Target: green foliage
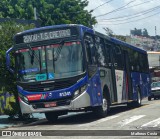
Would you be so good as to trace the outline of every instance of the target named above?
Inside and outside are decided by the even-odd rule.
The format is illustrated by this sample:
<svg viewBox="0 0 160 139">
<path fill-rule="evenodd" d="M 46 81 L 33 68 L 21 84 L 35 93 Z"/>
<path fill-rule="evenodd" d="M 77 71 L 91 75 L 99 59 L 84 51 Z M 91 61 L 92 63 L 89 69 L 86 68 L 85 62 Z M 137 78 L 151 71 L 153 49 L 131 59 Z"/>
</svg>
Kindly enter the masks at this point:
<svg viewBox="0 0 160 139">
<path fill-rule="evenodd" d="M 18 24 L 14 22 L 6 22 L 4 23 L 0 23 L 0 66 L 1 64 L 0 73 L 0 88 L 1 92 L 9 92 L 9 93 L 14 95 L 16 99 L 16 105 L 18 105 L 17 100 L 18 99 L 17 96 L 18 95 L 16 85 L 16 80 L 14 76 L 10 73 L 9 73 L 5 67 L 6 60 L 5 56 L 6 52 L 9 48 L 13 46 L 13 37 L 16 33 L 35 27 L 32 25 L 24 25 Z M 13 111 L 12 113 L 14 114 L 18 111 L 15 111 L 15 105 L 13 109 Z M 13 62 L 12 60 L 11 63 L 14 63 L 14 58 L 12 58 Z M 8 112 L 6 109 L 5 111 L 10 114 L 12 112 Z M 16 110 L 18 110 L 17 108 Z"/>
<path fill-rule="evenodd" d="M 88 1 L 86 0 L 4 0 L 0 2 L 0 17 L 8 18 L 6 17 L 13 18 L 24 19 L 29 20 L 34 19 L 34 8 L 36 8 L 38 19 L 40 21 L 41 21 L 42 26 L 60 24 L 82 24 L 88 26 L 88 27 L 92 27 L 92 25 L 96 24 L 96 20 L 94 16 L 93 18 L 91 12 L 89 12 L 84 8 L 88 5 Z"/>
<path fill-rule="evenodd" d="M 106 28 L 102 28 L 104 29 L 106 34 L 111 37 L 113 36 L 113 31 L 107 27 L 104 27 Z"/>
</svg>

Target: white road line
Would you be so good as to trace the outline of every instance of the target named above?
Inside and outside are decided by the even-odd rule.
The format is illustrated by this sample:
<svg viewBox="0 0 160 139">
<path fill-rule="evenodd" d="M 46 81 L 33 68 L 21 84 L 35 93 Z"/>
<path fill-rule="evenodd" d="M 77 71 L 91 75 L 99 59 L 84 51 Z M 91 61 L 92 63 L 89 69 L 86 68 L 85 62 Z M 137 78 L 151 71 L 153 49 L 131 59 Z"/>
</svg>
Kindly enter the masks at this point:
<svg viewBox="0 0 160 139">
<path fill-rule="evenodd" d="M 156 119 L 147 123 L 142 125 L 141 127 L 157 127 L 160 123 L 160 118 Z"/>
<path fill-rule="evenodd" d="M 90 123 L 82 124 L 78 125 L 78 127 L 89 126 L 93 126 L 106 121 L 119 117 L 121 115 L 114 115 L 116 116 L 111 116 L 104 118 L 98 120 Z"/>
<path fill-rule="evenodd" d="M 127 119 L 125 119 L 121 121 L 118 123 L 117 124 L 121 126 L 121 127 L 126 125 L 141 118 L 145 116 L 146 115 L 135 115 L 137 116 L 133 116 Z"/>
</svg>

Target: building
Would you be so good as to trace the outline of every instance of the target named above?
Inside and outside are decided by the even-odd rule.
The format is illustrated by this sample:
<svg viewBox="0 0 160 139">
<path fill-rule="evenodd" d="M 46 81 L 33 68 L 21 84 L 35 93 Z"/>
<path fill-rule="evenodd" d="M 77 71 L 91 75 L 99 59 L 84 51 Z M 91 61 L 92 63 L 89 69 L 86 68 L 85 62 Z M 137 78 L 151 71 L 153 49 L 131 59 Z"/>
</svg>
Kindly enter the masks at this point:
<svg viewBox="0 0 160 139">
<path fill-rule="evenodd" d="M 140 36 L 134 36 L 130 35 L 132 36 L 126 36 L 126 42 L 138 47 L 139 48 L 149 51 L 149 50 L 152 51 L 160 51 L 160 40 L 156 40 L 151 38 Z"/>
</svg>

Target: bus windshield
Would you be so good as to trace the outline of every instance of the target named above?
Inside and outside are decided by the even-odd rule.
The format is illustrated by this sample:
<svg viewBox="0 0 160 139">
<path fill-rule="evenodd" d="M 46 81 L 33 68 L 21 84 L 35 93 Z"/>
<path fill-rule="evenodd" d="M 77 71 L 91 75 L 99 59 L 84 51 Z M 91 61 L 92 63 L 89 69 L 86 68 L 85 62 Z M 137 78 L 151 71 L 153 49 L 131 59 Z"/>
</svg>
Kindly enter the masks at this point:
<svg viewBox="0 0 160 139">
<path fill-rule="evenodd" d="M 83 66 L 83 58 L 82 47 L 80 42 L 66 42 L 62 44 L 55 44 L 44 46 L 30 47 L 26 49 L 23 49 L 16 51 L 16 59 L 17 65 L 18 77 L 19 81 L 26 82 L 30 82 L 41 81 L 58 79 L 70 77 L 75 76 L 80 74 L 84 71 Z"/>
</svg>

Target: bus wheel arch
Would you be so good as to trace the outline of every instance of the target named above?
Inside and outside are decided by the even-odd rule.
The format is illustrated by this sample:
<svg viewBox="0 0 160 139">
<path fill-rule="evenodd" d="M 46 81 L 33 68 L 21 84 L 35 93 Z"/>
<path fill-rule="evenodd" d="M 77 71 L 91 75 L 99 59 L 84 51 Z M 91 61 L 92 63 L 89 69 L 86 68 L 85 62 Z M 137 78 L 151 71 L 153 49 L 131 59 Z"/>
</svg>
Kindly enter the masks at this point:
<svg viewBox="0 0 160 139">
<path fill-rule="evenodd" d="M 102 105 L 100 106 L 96 106 L 93 110 L 94 114 L 99 117 L 102 118 L 102 117 L 106 117 L 107 116 L 110 109 L 110 102 L 111 104 L 110 99 L 109 90 L 107 86 L 104 86 L 103 91 Z"/>
<path fill-rule="evenodd" d="M 103 89 L 103 96 L 108 100 L 109 104 L 110 106 L 111 104 L 111 102 L 109 89 L 107 85 L 105 85 Z"/>
</svg>

